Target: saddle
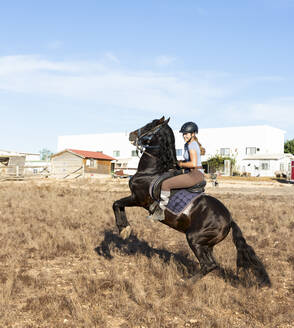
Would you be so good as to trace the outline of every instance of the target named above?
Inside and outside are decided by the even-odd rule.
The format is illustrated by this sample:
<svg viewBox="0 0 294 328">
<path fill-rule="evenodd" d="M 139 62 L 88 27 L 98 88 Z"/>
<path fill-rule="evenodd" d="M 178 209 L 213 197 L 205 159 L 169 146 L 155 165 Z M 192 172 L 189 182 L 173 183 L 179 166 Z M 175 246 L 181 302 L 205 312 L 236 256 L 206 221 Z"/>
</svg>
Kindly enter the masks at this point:
<svg viewBox="0 0 294 328">
<path fill-rule="evenodd" d="M 160 200 L 161 187 L 164 180 L 178 175 L 183 174 L 182 170 L 172 170 L 174 171 L 169 171 L 164 173 L 160 175 L 155 176 L 153 180 L 151 182 L 149 189 L 149 193 L 153 200 L 159 202 Z M 184 189 L 187 191 L 191 193 L 200 193 L 204 192 L 206 183 L 205 179 L 204 181 L 191 187 Z M 179 191 L 178 189 L 175 189 L 171 190 L 171 196 L 172 196 Z"/>
</svg>

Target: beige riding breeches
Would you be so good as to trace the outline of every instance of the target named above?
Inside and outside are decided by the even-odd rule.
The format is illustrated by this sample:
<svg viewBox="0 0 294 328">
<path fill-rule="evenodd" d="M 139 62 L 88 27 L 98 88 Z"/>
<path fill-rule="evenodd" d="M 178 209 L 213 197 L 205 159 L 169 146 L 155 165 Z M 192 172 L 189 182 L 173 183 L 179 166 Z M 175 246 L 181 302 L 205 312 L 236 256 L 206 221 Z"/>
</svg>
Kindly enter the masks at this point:
<svg viewBox="0 0 294 328">
<path fill-rule="evenodd" d="M 166 180 L 162 183 L 162 190 L 165 191 L 170 191 L 171 189 L 175 189 L 188 188 L 193 186 L 203 181 L 204 179 L 204 174 L 196 168 L 192 170 L 188 173 L 183 174 L 173 177 L 172 177 Z"/>
</svg>

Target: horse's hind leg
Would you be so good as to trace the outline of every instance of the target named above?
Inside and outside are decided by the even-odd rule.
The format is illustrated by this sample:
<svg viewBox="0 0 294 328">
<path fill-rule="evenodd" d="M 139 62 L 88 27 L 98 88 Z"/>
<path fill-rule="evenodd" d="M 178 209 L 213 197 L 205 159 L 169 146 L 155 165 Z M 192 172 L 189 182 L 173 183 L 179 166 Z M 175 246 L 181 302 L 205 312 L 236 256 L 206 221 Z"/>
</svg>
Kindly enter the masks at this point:
<svg viewBox="0 0 294 328">
<path fill-rule="evenodd" d="M 211 269 L 210 271 L 218 267 L 219 267 L 219 266 L 216 261 L 213 255 L 213 247 L 211 247 L 207 246 L 207 252 L 206 254 L 209 260 L 209 261 L 212 265 L 211 264 Z"/>
<path fill-rule="evenodd" d="M 202 245 L 196 242 L 194 238 L 191 236 L 187 235 L 187 240 L 190 247 L 194 253 L 198 260 L 200 264 L 200 274 L 197 275 L 197 279 L 199 276 L 199 278 L 205 275 L 211 271 L 217 268 L 218 266 L 215 260 L 212 251 L 213 253 L 213 247 L 211 246 L 206 245 Z"/>
</svg>

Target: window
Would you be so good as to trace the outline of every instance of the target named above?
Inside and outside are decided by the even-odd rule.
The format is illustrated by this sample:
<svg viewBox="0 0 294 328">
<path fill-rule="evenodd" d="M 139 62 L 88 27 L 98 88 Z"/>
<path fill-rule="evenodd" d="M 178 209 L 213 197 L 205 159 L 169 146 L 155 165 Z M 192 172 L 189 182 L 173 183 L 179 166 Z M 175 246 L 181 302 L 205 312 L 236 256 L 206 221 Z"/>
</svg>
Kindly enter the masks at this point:
<svg viewBox="0 0 294 328">
<path fill-rule="evenodd" d="M 113 152 L 113 156 L 116 157 L 120 157 L 120 151 L 118 150 L 114 150 Z"/>
<path fill-rule="evenodd" d="M 86 162 L 86 166 L 90 167 L 94 167 L 95 160 L 93 159 L 87 159 Z"/>
<path fill-rule="evenodd" d="M 230 154 L 230 148 L 221 148 L 220 151 L 220 155 L 223 156 L 229 156 Z"/>
<path fill-rule="evenodd" d="M 246 155 L 251 155 L 256 154 L 256 150 L 257 151 L 256 147 L 246 147 Z"/>
<path fill-rule="evenodd" d="M 182 156 L 182 149 L 176 149 L 176 156 Z"/>
<path fill-rule="evenodd" d="M 261 161 L 261 169 L 264 170 L 269 170 L 270 168 L 270 161 L 268 160 L 264 161 Z"/>
<path fill-rule="evenodd" d="M 131 155 L 132 157 L 136 157 L 137 155 L 137 150 L 132 150 Z"/>
</svg>

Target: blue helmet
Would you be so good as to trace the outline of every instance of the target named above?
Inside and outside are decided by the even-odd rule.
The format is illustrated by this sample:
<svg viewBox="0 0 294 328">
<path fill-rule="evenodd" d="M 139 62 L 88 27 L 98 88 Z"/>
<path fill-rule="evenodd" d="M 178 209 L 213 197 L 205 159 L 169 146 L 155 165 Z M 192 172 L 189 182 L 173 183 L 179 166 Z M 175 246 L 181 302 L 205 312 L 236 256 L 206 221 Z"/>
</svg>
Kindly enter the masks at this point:
<svg viewBox="0 0 294 328">
<path fill-rule="evenodd" d="M 187 122 L 183 124 L 179 132 L 182 133 L 191 133 L 195 132 L 197 135 L 198 131 L 198 127 L 196 123 L 192 122 Z"/>
</svg>

